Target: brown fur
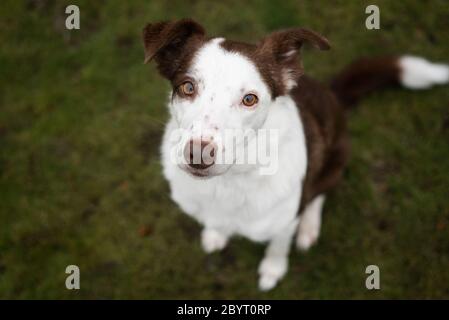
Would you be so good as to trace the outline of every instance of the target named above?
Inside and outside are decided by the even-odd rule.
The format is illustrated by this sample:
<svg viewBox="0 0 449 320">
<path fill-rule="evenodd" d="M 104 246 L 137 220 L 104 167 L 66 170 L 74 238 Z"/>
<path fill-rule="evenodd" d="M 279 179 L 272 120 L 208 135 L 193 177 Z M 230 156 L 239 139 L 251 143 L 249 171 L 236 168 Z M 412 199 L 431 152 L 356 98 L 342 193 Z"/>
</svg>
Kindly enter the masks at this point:
<svg viewBox="0 0 449 320">
<path fill-rule="evenodd" d="M 306 139 L 308 164 L 306 176 L 303 186 L 303 192 L 301 201 L 300 212 L 304 209 L 306 205 L 318 195 L 326 192 L 335 187 L 342 175 L 344 168 L 349 156 L 349 141 L 346 129 L 346 117 L 342 106 L 331 91 L 314 80 L 306 76 L 302 76 L 298 81 L 298 85 L 290 92 L 298 107 L 301 119 L 303 123 Z"/>
<path fill-rule="evenodd" d="M 205 32 L 202 26 L 190 19 L 185 19 L 174 22 L 161 22 L 153 24 L 148 24 L 143 31 L 143 39 L 145 51 L 145 64 L 154 58 L 157 64 L 159 72 L 170 81 L 176 82 L 176 77 L 186 72 L 196 52 L 205 43 Z"/>
<path fill-rule="evenodd" d="M 341 102 L 348 106 L 354 105 L 361 97 L 366 95 L 372 91 L 379 88 L 391 85 L 398 84 L 400 71 L 396 56 L 384 56 L 383 57 L 367 58 L 362 58 L 349 65 L 332 80 L 331 87 Z"/>
<path fill-rule="evenodd" d="M 293 28 L 286 30 L 275 32 L 262 39 L 258 45 L 254 45 L 230 40 L 226 40 L 220 45 L 227 50 L 238 52 L 246 56 L 254 62 L 266 83 L 270 88 L 273 99 L 279 96 L 287 94 L 286 81 L 287 76 L 293 79 L 297 78 L 303 74 L 302 64 L 298 63 L 299 51 L 305 42 L 309 42 L 314 46 L 322 50 L 326 50 L 330 48 L 327 39 L 312 31 L 301 28 Z M 291 52 L 293 54 L 286 55 Z"/>
<path fill-rule="evenodd" d="M 308 153 L 308 168 L 304 184 L 300 212 L 304 209 L 306 205 L 318 195 L 326 192 L 336 186 L 342 175 L 345 166 L 348 160 L 350 148 L 348 135 L 346 129 L 346 122 L 345 107 L 352 106 L 363 96 L 382 87 L 398 83 L 400 71 L 396 57 L 378 57 L 361 59 L 350 65 L 333 79 L 331 87 L 332 91 L 306 76 L 301 77 L 298 81 L 298 86 L 292 90 L 291 94 L 298 106 L 305 130 Z"/>
</svg>

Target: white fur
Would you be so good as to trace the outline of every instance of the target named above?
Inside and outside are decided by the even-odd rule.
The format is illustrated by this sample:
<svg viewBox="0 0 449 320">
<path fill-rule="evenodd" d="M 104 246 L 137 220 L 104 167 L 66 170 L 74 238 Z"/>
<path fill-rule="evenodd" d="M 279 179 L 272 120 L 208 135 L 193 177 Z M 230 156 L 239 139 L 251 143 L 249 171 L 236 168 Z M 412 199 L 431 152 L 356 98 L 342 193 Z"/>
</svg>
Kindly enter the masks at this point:
<svg viewBox="0 0 449 320">
<path fill-rule="evenodd" d="M 194 218 L 203 225 L 202 244 L 206 252 L 210 252 L 221 249 L 226 245 L 228 238 L 234 235 L 240 235 L 257 242 L 269 242 L 266 254 L 259 268 L 259 287 L 263 290 L 271 289 L 286 274 L 289 248 L 298 222 L 297 216 L 302 188 L 302 182 L 305 176 L 307 163 L 305 138 L 302 125 L 294 101 L 288 96 L 279 97 L 272 101 L 267 87 L 253 63 L 245 57 L 237 53 L 230 53 L 219 46 L 221 39 L 214 39 L 200 49 L 191 67 L 190 74 L 199 84 L 197 97 L 192 101 L 175 99 L 170 103 L 171 117 L 167 125 L 163 140 L 162 155 L 164 174 L 170 184 L 172 199 L 180 206 L 183 211 Z M 279 169 L 274 175 L 260 175 L 257 166 L 228 165 L 225 172 L 219 172 L 209 179 L 197 179 L 170 160 L 170 152 L 174 145 L 169 138 L 172 131 L 180 127 L 190 130 L 192 136 L 196 135 L 194 125 L 200 123 L 211 135 L 228 128 L 279 129 L 279 138 L 282 143 L 279 147 Z M 259 99 L 258 106 L 253 110 L 244 109 L 239 105 L 243 94 L 248 91 L 257 92 Z M 250 152 L 255 152 L 250 146 Z"/>
<path fill-rule="evenodd" d="M 300 222 L 297 235 L 296 244 L 298 248 L 303 251 L 307 251 L 317 240 L 320 233 L 322 210 L 325 198 L 325 196 L 323 195 L 318 196 L 308 204 L 303 213 Z"/>
<path fill-rule="evenodd" d="M 292 238 L 297 228 L 297 223 L 298 219 L 296 219 L 294 223 L 289 224 L 284 230 L 276 235 L 270 242 L 266 250 L 265 256 L 259 266 L 258 272 L 260 276 L 259 281 L 259 289 L 263 291 L 271 290 L 286 273 L 288 268 L 288 255 Z"/>
<path fill-rule="evenodd" d="M 449 65 L 432 63 L 423 58 L 411 56 L 404 56 L 399 59 L 399 65 L 401 70 L 400 81 L 403 86 L 412 89 L 425 89 L 437 84 L 449 83 Z"/>
<path fill-rule="evenodd" d="M 201 236 L 201 240 L 202 246 L 205 252 L 208 253 L 212 253 L 212 252 L 221 250 L 225 247 L 227 243 L 229 238 L 225 235 L 220 233 L 214 229 L 210 229 L 204 228 L 202 231 Z"/>
</svg>

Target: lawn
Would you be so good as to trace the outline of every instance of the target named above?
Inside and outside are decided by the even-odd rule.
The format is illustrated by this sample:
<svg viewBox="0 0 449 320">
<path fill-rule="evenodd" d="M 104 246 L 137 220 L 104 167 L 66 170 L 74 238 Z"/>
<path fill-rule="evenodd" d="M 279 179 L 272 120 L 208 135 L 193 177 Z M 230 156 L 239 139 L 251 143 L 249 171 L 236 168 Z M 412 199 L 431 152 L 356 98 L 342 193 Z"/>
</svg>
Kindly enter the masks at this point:
<svg viewBox="0 0 449 320">
<path fill-rule="evenodd" d="M 294 26 L 308 27 L 325 35 L 333 45 L 330 52 L 319 52 L 306 48 L 303 55 L 306 73 L 325 81 L 346 64 L 360 56 L 397 53 L 422 55 L 433 60 L 449 62 L 449 7 L 446 1 L 374 1 L 381 9 L 380 30 L 367 30 L 365 9 L 372 1 L 97 1 L 3 0 L 0 7 L 0 299 L 94 299 L 235 298 L 312 299 L 449 298 L 449 87 L 439 87 L 423 92 L 389 89 L 368 97 L 348 116 L 352 143 L 352 157 L 343 180 L 326 202 L 322 235 L 317 246 L 305 254 L 292 251 L 288 276 L 272 291 L 264 293 L 257 291 L 257 267 L 265 247 L 242 239 L 233 239 L 226 251 L 207 256 L 199 245 L 199 226 L 182 213 L 170 199 L 168 186 L 161 173 L 159 145 L 167 113 L 165 102 L 170 85 L 157 74 L 155 65 L 143 65 L 142 28 L 147 22 L 190 17 L 202 23 L 210 34 L 251 42 L 276 29 Z M 65 6 L 77 3 L 81 12 L 81 30 L 65 30 Z M 79 266 L 81 273 L 81 289 L 69 291 L 65 286 L 65 267 L 72 264 Z M 381 290 L 365 289 L 365 267 L 372 264 L 379 266 L 381 274 Z"/>
</svg>

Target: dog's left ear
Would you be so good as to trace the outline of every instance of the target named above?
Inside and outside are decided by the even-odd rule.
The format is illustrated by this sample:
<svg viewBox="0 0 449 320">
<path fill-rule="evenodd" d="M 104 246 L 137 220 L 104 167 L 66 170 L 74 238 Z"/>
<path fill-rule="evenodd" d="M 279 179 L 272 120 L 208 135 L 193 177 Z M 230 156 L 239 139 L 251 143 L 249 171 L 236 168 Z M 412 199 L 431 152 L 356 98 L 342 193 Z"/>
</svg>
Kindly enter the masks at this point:
<svg viewBox="0 0 449 320">
<path fill-rule="evenodd" d="M 297 77 L 302 74 L 302 65 L 298 63 L 298 57 L 301 49 L 304 43 L 309 43 L 316 48 L 322 50 L 326 50 L 330 49 L 330 45 L 327 39 L 314 31 L 302 28 L 293 28 L 272 33 L 263 39 L 258 46 L 258 53 L 266 56 L 270 56 L 282 71 L 283 73 L 283 79 L 288 90 L 292 88 Z"/>
<path fill-rule="evenodd" d="M 296 58 L 303 44 L 307 42 L 311 44 L 316 48 L 322 50 L 326 50 L 330 49 L 330 45 L 327 39 L 321 35 L 313 31 L 302 28 L 294 28 L 272 33 L 263 39 L 262 40 L 259 46 L 260 50 L 272 53 L 273 54 L 277 62 L 282 63 Z"/>
<path fill-rule="evenodd" d="M 170 79 L 181 63 L 182 59 L 190 50 L 189 44 L 196 39 L 202 39 L 205 34 L 205 30 L 201 25 L 194 21 L 189 19 L 178 20 L 180 21 L 168 22 L 163 22 L 148 24 L 143 30 L 143 40 L 145 51 L 145 57 L 144 64 L 153 59 L 156 61 L 160 73 L 167 78 Z"/>
</svg>

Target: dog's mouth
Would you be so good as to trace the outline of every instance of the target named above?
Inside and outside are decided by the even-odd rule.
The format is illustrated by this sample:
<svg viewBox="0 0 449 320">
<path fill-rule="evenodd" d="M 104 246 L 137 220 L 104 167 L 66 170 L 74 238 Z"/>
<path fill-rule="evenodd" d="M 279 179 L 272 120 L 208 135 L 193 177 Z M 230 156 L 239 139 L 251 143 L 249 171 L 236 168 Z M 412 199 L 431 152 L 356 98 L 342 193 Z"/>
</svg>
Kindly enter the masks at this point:
<svg viewBox="0 0 449 320">
<path fill-rule="evenodd" d="M 208 171 L 210 170 L 205 169 L 203 170 L 199 169 L 195 169 L 188 166 L 182 166 L 181 168 L 188 174 L 195 178 L 204 179 L 211 178 L 209 177 L 215 176 Z"/>
<path fill-rule="evenodd" d="M 190 174 L 196 177 L 201 178 L 209 177 L 210 176 L 209 173 L 201 171 L 195 170 L 187 170 Z"/>
<path fill-rule="evenodd" d="M 214 166 L 211 167 L 206 169 L 198 169 L 192 168 L 189 166 L 180 166 L 181 169 L 194 178 L 199 179 L 207 179 L 222 175 L 226 173 L 228 171 L 229 167 L 224 168 L 218 167 L 214 165 Z"/>
</svg>

